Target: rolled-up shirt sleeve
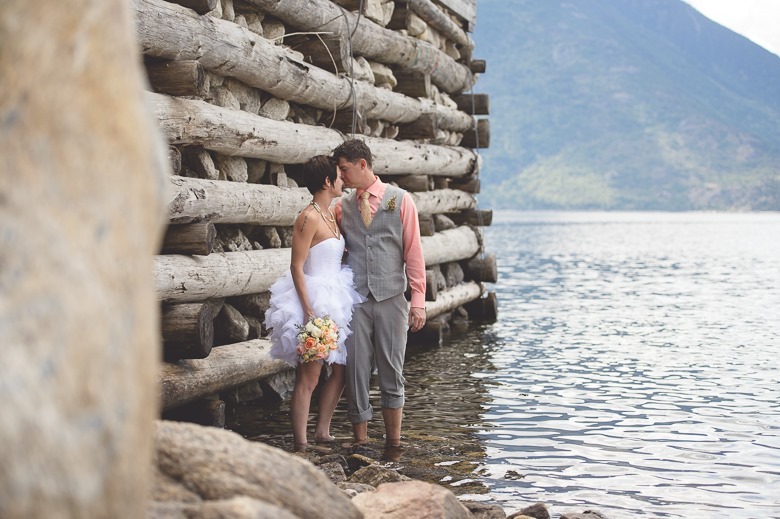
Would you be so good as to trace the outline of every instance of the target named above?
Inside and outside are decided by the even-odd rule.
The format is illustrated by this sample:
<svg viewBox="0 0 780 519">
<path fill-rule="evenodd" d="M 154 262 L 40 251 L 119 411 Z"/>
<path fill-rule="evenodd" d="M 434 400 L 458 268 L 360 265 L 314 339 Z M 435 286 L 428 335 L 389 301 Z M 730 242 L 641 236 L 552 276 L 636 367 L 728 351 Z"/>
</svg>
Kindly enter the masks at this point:
<svg viewBox="0 0 780 519">
<path fill-rule="evenodd" d="M 425 295 L 426 287 L 425 264 L 421 242 L 418 213 L 410 194 L 405 192 L 400 208 L 400 215 L 402 223 L 403 233 L 404 260 L 406 265 L 406 272 L 411 290 L 411 307 L 425 308 Z"/>
</svg>

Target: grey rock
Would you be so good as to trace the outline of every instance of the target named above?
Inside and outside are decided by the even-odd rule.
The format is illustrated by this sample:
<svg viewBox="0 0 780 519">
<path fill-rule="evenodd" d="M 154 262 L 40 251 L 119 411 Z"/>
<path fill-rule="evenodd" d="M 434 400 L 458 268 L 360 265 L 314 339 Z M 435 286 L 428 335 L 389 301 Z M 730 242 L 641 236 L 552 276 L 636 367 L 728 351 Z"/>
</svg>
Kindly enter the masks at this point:
<svg viewBox="0 0 780 519">
<path fill-rule="evenodd" d="M 363 514 L 365 519 L 468 519 L 473 517 L 471 513 L 458 499 L 451 491 L 441 486 L 419 481 L 406 481 L 382 484 L 375 491 L 361 493 L 353 498 L 352 502 Z"/>
<path fill-rule="evenodd" d="M 497 504 L 463 500 L 461 502 L 471 513 L 475 519 L 506 519 L 506 514 L 503 508 Z"/>
</svg>

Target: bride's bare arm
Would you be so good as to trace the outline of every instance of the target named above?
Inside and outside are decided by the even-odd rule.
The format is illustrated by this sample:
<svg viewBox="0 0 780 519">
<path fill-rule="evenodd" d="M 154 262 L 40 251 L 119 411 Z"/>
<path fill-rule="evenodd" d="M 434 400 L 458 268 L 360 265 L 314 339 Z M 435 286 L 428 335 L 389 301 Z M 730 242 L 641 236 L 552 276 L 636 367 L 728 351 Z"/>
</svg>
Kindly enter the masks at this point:
<svg viewBox="0 0 780 519">
<path fill-rule="evenodd" d="M 314 312 L 309 301 L 303 267 L 313 240 L 317 232 L 318 224 L 317 220 L 308 217 L 312 210 L 312 206 L 307 206 L 296 219 L 293 229 L 291 252 L 291 273 L 295 288 L 303 309 L 305 319 L 314 316 Z"/>
</svg>

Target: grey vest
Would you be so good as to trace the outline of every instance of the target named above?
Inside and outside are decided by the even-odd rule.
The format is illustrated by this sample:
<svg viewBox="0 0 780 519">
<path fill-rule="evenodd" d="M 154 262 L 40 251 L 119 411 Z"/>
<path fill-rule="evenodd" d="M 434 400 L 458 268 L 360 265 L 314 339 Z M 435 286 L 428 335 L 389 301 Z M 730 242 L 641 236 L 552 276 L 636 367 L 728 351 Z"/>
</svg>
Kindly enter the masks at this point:
<svg viewBox="0 0 780 519">
<path fill-rule="evenodd" d="M 367 230 L 361 219 L 356 199 L 357 189 L 342 197 L 342 222 L 348 255 L 348 264 L 353 270 L 356 291 L 365 297 L 370 292 L 378 302 L 405 292 L 407 284 L 404 266 L 403 249 L 403 229 L 400 214 L 400 207 L 405 191 L 392 185 L 388 185 L 370 226 Z M 388 204 L 395 205 L 388 209 Z"/>
</svg>

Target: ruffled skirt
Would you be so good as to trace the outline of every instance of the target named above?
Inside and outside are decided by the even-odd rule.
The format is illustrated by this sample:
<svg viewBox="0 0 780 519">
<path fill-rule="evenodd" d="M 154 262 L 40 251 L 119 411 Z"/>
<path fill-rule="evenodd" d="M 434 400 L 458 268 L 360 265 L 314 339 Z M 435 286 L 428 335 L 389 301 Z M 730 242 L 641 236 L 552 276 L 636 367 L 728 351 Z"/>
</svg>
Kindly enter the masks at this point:
<svg viewBox="0 0 780 519">
<path fill-rule="evenodd" d="M 343 266 L 335 275 L 319 275 L 313 276 L 305 275 L 306 286 L 310 302 L 314 311 L 317 316 L 329 315 L 338 327 L 339 333 L 336 350 L 331 351 L 325 362 L 330 363 L 346 364 L 346 349 L 344 344 L 347 337 L 351 332 L 350 323 L 354 305 L 364 301 L 363 297 L 354 290 L 353 271 L 347 266 Z M 270 304 L 265 316 L 265 327 L 270 329 L 269 338 L 272 344 L 270 353 L 273 358 L 280 359 L 294 366 L 300 361 L 296 350 L 298 345 L 297 336 L 299 329 L 295 326 L 304 324 L 303 310 L 289 270 L 273 284 L 270 290 L 271 294 Z"/>
</svg>

